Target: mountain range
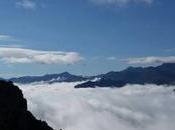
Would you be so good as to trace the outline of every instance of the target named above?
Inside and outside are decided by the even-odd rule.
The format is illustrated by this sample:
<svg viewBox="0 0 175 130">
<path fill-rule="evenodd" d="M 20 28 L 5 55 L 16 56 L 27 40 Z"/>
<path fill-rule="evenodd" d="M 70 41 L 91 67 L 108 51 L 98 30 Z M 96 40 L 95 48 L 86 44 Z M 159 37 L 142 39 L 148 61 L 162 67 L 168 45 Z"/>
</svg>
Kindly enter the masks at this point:
<svg viewBox="0 0 175 130">
<path fill-rule="evenodd" d="M 60 82 L 71 82 L 84 81 L 90 78 L 86 77 L 88 78 L 81 76 L 73 75 L 67 72 L 62 72 L 64 73 L 56 74 L 49 74 L 42 76 L 27 76 L 15 78 L 7 79 L 16 83 L 20 83 L 24 84 L 36 82 L 45 82 L 49 83 Z"/>
<path fill-rule="evenodd" d="M 36 82 L 45 82 L 49 83 L 60 82 L 71 82 L 86 81 L 83 83 L 75 86 L 75 88 L 94 87 L 98 86 L 99 87 L 122 87 L 127 84 L 152 84 L 163 85 L 161 84 L 174 85 L 175 83 L 175 63 L 167 63 L 154 67 L 128 67 L 127 69 L 120 71 L 112 71 L 105 74 L 94 76 L 84 77 L 86 76 L 79 76 L 71 74 L 67 72 L 62 73 L 58 74 L 49 74 L 42 76 L 27 76 L 15 78 L 7 79 L 9 80 L 18 83 L 22 83 L 24 84 Z M 93 79 L 100 79 L 94 81 Z"/>
<path fill-rule="evenodd" d="M 110 72 L 103 75 L 102 76 L 100 80 L 93 82 L 94 81 L 89 81 L 75 86 L 75 88 L 94 87 L 98 86 L 99 87 L 107 87 L 105 86 L 112 87 L 122 87 L 127 84 L 147 84 L 166 85 L 174 85 L 175 83 L 175 63 L 166 63 L 156 67 L 129 67 L 126 69 L 122 71 L 116 72 Z"/>
</svg>

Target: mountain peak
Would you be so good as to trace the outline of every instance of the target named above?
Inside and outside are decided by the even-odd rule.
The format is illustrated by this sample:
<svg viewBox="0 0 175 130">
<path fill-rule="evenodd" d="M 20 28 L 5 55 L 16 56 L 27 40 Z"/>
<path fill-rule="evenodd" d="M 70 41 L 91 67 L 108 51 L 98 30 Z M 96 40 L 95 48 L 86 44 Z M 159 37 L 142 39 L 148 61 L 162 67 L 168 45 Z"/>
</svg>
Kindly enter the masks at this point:
<svg viewBox="0 0 175 130">
<path fill-rule="evenodd" d="M 66 76 L 73 75 L 68 72 L 63 72 L 58 75 L 61 75 Z"/>
<path fill-rule="evenodd" d="M 134 67 L 130 66 L 123 71 L 139 71 L 140 69 L 140 71 L 144 68 L 142 67 Z"/>
</svg>

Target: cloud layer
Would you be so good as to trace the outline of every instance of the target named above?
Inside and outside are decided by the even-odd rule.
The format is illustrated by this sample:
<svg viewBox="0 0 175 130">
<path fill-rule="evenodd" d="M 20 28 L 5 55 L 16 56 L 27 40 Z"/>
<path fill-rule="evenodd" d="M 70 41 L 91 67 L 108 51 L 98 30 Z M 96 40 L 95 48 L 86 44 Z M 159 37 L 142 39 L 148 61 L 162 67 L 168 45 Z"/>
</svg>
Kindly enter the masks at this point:
<svg viewBox="0 0 175 130">
<path fill-rule="evenodd" d="M 121 6 L 133 3 L 141 3 L 148 4 L 152 4 L 154 0 L 89 0 L 98 4 L 102 4 L 115 5 Z"/>
<path fill-rule="evenodd" d="M 162 57 L 158 57 L 152 56 L 151 57 L 147 57 L 137 58 L 131 58 L 127 59 L 127 62 L 130 64 L 149 64 L 164 63 L 175 63 L 175 56 Z"/>
<path fill-rule="evenodd" d="M 66 52 L 48 51 L 42 51 L 29 49 L 17 48 L 4 47 L 0 47 L 0 60 L 6 63 L 31 63 L 48 64 L 72 64 L 77 62 L 81 60 L 82 58 L 78 53 L 74 52 Z"/>
<path fill-rule="evenodd" d="M 56 129 L 62 128 L 65 130 L 130 130 L 174 130 L 175 126 L 174 122 L 175 118 L 175 95 L 173 92 L 174 85 L 173 87 L 167 87 L 152 85 L 128 85 L 123 88 L 117 89 L 104 88 L 86 89 L 74 89 L 73 86 L 76 83 L 57 83 L 53 84 L 41 84 L 19 85 L 28 101 L 29 110 L 38 118 L 47 121 L 50 125 Z"/>
</svg>

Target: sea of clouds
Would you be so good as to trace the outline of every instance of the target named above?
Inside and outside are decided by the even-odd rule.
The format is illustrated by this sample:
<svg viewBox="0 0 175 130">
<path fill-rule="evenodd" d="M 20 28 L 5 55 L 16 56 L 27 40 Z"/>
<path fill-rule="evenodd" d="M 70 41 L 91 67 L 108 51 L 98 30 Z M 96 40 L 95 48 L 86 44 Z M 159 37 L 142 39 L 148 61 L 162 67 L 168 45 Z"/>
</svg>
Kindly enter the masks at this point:
<svg viewBox="0 0 175 130">
<path fill-rule="evenodd" d="M 40 83 L 38 84 L 19 85 L 28 101 L 28 109 L 39 119 L 45 120 L 54 128 L 58 130 L 61 128 L 64 130 L 175 130 L 175 93 L 173 92 L 174 86 L 169 87 L 152 85 L 126 85 L 125 87 L 121 88 L 114 89 L 110 88 L 99 88 L 75 89 L 72 87 L 78 83 L 63 83 L 45 84 Z"/>
</svg>

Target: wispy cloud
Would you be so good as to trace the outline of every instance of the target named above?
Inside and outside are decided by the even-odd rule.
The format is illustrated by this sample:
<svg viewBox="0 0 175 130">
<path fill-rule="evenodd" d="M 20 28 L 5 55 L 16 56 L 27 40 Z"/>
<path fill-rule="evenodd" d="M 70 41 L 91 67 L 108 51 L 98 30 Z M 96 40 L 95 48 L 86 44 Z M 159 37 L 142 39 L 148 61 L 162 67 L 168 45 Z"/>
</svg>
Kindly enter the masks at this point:
<svg viewBox="0 0 175 130">
<path fill-rule="evenodd" d="M 175 48 L 170 48 L 168 49 L 163 50 L 166 52 L 175 52 Z"/>
<path fill-rule="evenodd" d="M 0 41 L 15 41 L 17 40 L 13 37 L 9 35 L 0 34 Z"/>
<path fill-rule="evenodd" d="M 6 63 L 31 63 L 48 64 L 72 64 L 77 62 L 83 59 L 77 52 L 68 52 L 50 51 L 44 51 L 28 49 L 20 48 L 1 47 L 0 47 L 0 60 Z"/>
<path fill-rule="evenodd" d="M 113 56 L 109 57 L 108 57 L 105 59 L 112 61 L 117 60 L 117 58 Z"/>
<path fill-rule="evenodd" d="M 16 1 L 16 5 L 25 9 L 31 9 L 29 10 L 33 9 L 32 10 L 36 8 L 37 5 L 35 1 L 31 0 L 21 0 L 17 2 Z"/>
<path fill-rule="evenodd" d="M 153 0 L 89 0 L 92 2 L 99 4 L 115 5 L 119 6 L 123 6 L 128 4 L 137 3 L 141 3 L 148 4 L 148 5 L 153 3 L 155 1 Z"/>
<path fill-rule="evenodd" d="M 175 63 L 175 56 L 160 57 L 150 56 L 151 57 L 147 57 L 135 58 L 130 58 L 126 60 L 128 64 L 149 64 L 164 63 Z"/>
<path fill-rule="evenodd" d="M 18 48 L 20 47 L 20 48 L 24 47 L 24 45 L 18 44 L 2 44 L 1 46 L 0 44 L 0 48 L 3 47 Z"/>
</svg>

